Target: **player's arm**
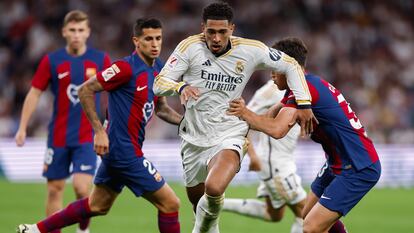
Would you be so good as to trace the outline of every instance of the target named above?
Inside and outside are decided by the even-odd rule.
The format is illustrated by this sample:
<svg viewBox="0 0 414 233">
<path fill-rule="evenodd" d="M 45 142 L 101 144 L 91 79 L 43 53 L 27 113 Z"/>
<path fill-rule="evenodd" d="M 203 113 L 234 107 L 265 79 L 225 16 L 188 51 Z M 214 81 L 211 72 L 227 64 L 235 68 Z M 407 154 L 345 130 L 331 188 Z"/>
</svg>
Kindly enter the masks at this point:
<svg viewBox="0 0 414 233">
<path fill-rule="evenodd" d="M 241 98 L 239 98 L 230 102 L 230 106 L 227 112 L 229 115 L 233 115 L 241 118 L 247 122 L 250 126 L 250 128 L 267 134 L 276 139 L 283 138 L 289 131 L 293 127 L 290 123 L 296 121 L 296 108 L 290 107 L 283 107 L 275 118 L 272 118 L 258 115 L 246 108 L 244 100 Z"/>
<path fill-rule="evenodd" d="M 96 92 L 99 92 L 103 90 L 102 86 L 97 80 L 95 75 L 80 86 L 78 93 L 79 98 L 83 109 L 88 119 L 91 124 L 95 134 L 94 137 L 94 150 L 98 155 L 102 155 L 106 154 L 109 150 L 109 140 L 105 130 L 99 119 L 98 115 L 96 111 L 95 100 L 94 96 Z"/>
<path fill-rule="evenodd" d="M 263 116 L 268 117 L 275 118 L 284 105 L 282 103 L 278 103 L 272 106 L 267 110 Z"/>
<path fill-rule="evenodd" d="M 252 171 L 260 171 L 261 169 L 261 165 L 260 160 L 254 148 L 254 146 L 252 142 L 251 135 L 252 132 L 249 132 L 247 139 L 249 142 L 247 146 L 247 153 L 250 159 L 249 170 Z"/>
<path fill-rule="evenodd" d="M 43 91 L 32 86 L 25 98 L 21 114 L 20 122 L 19 127 L 15 136 L 16 145 L 19 146 L 23 146 L 25 141 L 26 137 L 27 126 L 30 119 L 38 104 L 40 97 L 43 92 Z"/>
<path fill-rule="evenodd" d="M 289 88 L 293 93 L 295 97 L 297 105 L 297 119 L 300 123 L 302 136 L 309 134 L 313 131 L 313 127 L 312 123 L 313 119 L 317 120 L 316 119 L 311 109 L 311 95 L 308 88 L 303 71 L 301 67 L 296 60 L 284 53 L 278 50 L 271 48 L 267 48 L 266 52 L 261 54 L 259 62 L 259 67 L 263 67 L 268 69 L 272 69 L 278 72 L 286 74 L 287 82 Z"/>
<path fill-rule="evenodd" d="M 155 111 L 158 117 L 167 122 L 172 124 L 179 125 L 181 120 L 183 116 L 177 112 L 168 105 L 167 98 L 165 97 L 159 97 L 156 106 Z"/>
<path fill-rule="evenodd" d="M 103 90 L 110 91 L 116 89 L 120 86 L 128 82 L 132 74 L 131 68 L 129 64 L 123 61 L 118 61 L 113 64 L 108 68 L 100 72 L 95 76 L 91 78 L 82 84 L 79 89 L 78 94 L 82 107 L 87 117 L 93 128 L 95 133 L 94 138 L 94 150 L 98 155 L 102 155 L 106 154 L 109 150 L 109 141 L 108 136 L 102 124 L 99 119 L 96 109 L 95 103 L 94 94 Z"/>
<path fill-rule="evenodd" d="M 188 54 L 188 47 L 186 51 L 182 51 L 182 46 L 187 42 L 183 41 L 177 47 L 174 51 L 169 58 L 161 71 L 157 76 L 154 83 L 153 90 L 156 96 L 173 96 L 180 95 L 180 99 L 182 104 L 186 103 L 189 98 L 197 99 L 199 95 L 199 91 L 198 88 L 192 87 L 183 81 L 177 81 L 181 79 L 181 78 L 190 67 L 190 60 Z"/>
<path fill-rule="evenodd" d="M 48 55 L 45 55 L 40 62 L 38 67 L 33 77 L 32 84 L 31 88 L 26 96 L 23 106 L 21 116 L 19 127 L 15 135 L 15 139 L 17 146 L 23 146 L 26 138 L 26 132 L 28 123 L 38 104 L 41 94 L 45 91 L 49 84 L 51 77 L 51 68 Z"/>
</svg>

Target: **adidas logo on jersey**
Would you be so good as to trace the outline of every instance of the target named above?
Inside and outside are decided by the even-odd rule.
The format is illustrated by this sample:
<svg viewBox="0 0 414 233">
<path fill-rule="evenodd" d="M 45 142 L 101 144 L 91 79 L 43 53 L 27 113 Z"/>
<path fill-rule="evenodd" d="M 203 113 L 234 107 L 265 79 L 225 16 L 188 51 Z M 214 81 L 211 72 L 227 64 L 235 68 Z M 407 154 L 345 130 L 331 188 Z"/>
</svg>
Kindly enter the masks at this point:
<svg viewBox="0 0 414 233">
<path fill-rule="evenodd" d="M 204 66 L 211 66 L 211 64 L 210 60 L 207 60 L 203 63 L 201 64 Z"/>
</svg>

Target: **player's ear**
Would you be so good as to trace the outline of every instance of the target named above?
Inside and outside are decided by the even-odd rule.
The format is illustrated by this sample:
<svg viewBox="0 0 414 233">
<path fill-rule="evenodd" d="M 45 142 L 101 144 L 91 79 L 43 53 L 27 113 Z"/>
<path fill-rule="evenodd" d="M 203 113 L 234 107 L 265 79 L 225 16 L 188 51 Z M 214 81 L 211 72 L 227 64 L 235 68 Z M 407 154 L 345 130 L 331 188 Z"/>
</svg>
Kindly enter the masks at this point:
<svg viewBox="0 0 414 233">
<path fill-rule="evenodd" d="M 230 27 L 231 32 L 234 32 L 235 28 L 235 24 L 234 23 L 230 23 L 229 29 Z"/>
<path fill-rule="evenodd" d="M 205 29 L 205 25 L 203 21 L 201 24 L 201 30 L 203 33 Z"/>
<path fill-rule="evenodd" d="M 133 38 L 132 36 L 132 41 L 134 44 L 136 48 L 139 48 L 139 38 L 134 36 Z"/>
</svg>

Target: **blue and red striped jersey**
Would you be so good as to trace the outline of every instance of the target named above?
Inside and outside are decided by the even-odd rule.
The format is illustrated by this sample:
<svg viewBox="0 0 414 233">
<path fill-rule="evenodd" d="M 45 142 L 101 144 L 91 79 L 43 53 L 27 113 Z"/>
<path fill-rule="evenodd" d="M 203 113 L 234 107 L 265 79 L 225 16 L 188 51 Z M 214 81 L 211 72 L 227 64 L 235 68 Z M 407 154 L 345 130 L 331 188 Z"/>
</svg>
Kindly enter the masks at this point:
<svg viewBox="0 0 414 233">
<path fill-rule="evenodd" d="M 65 47 L 56 51 L 49 53 L 43 57 L 32 80 L 32 86 L 43 91 L 50 85 L 54 97 L 54 105 L 52 118 L 49 124 L 48 146 L 60 147 L 71 146 L 76 146 L 80 144 L 93 142 L 93 130 L 80 104 L 77 92 L 79 87 L 84 81 L 93 76 L 99 71 L 109 67 L 110 63 L 109 56 L 105 53 L 94 49 L 88 48 L 84 54 L 76 57 L 68 54 Z M 99 95 L 96 95 L 97 110 L 99 113 Z"/>
<path fill-rule="evenodd" d="M 109 124 L 107 129 L 110 143 L 109 148 L 109 155 L 102 157 L 105 159 L 122 163 L 127 163 L 137 157 L 143 156 L 142 147 L 145 136 L 145 127 L 153 115 L 155 105 L 158 99 L 153 92 L 153 84 L 156 76 L 163 66 L 162 62 L 157 58 L 153 66 L 148 66 L 139 56 L 135 51 L 133 54 L 113 63 L 111 67 L 97 74 L 97 79 L 104 89 L 109 92 L 108 115 Z"/>
<path fill-rule="evenodd" d="M 310 138 L 316 142 L 321 144 L 326 154 L 327 160 L 329 165 L 336 174 L 338 174 L 345 169 L 353 168 L 357 170 L 360 170 L 379 160 L 378 155 L 371 140 L 368 137 L 366 131 L 346 100 L 339 90 L 329 83 L 318 76 L 307 74 L 305 76 L 312 98 L 311 108 L 319 123 L 316 127 Z M 288 89 L 282 102 L 285 106 L 296 107 L 294 96 L 292 92 Z"/>
</svg>

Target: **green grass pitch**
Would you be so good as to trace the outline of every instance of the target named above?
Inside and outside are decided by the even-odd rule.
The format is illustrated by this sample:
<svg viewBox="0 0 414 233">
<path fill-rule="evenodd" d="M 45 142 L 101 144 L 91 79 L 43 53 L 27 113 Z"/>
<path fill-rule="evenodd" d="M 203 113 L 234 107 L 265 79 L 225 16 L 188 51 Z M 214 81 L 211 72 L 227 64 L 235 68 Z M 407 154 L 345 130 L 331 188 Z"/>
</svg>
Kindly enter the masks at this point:
<svg viewBox="0 0 414 233">
<path fill-rule="evenodd" d="M 368 232 L 383 233 L 414 233 L 414 189 L 374 189 L 343 219 L 350 233 L 364 233 Z M 20 223 L 32 223 L 44 217 L 45 184 L 10 183 L 0 179 L 0 233 L 10 233 L 15 232 L 15 227 Z M 152 233 L 158 232 L 157 225 L 156 210 L 148 202 L 141 198 L 137 199 L 129 190 L 125 189 L 119 197 L 108 215 L 94 218 L 91 227 L 91 233 L 125 233 L 129 232 Z M 289 233 L 290 225 L 294 218 L 288 209 L 285 216 L 281 223 L 270 223 L 230 213 L 223 213 L 220 220 L 220 228 L 222 233 L 241 233 L 272 232 Z M 180 220 L 183 233 L 191 232 L 193 217 L 190 205 L 185 195 L 184 186 L 177 184 L 172 184 L 173 188 L 181 199 L 181 204 Z M 255 196 L 256 188 L 255 184 L 246 186 L 230 186 L 226 193 L 227 197 L 251 198 Z M 65 192 L 65 205 L 74 199 L 74 195 L 71 186 L 67 186 Z M 74 233 L 76 227 L 72 226 L 62 231 L 64 233 Z"/>
</svg>

